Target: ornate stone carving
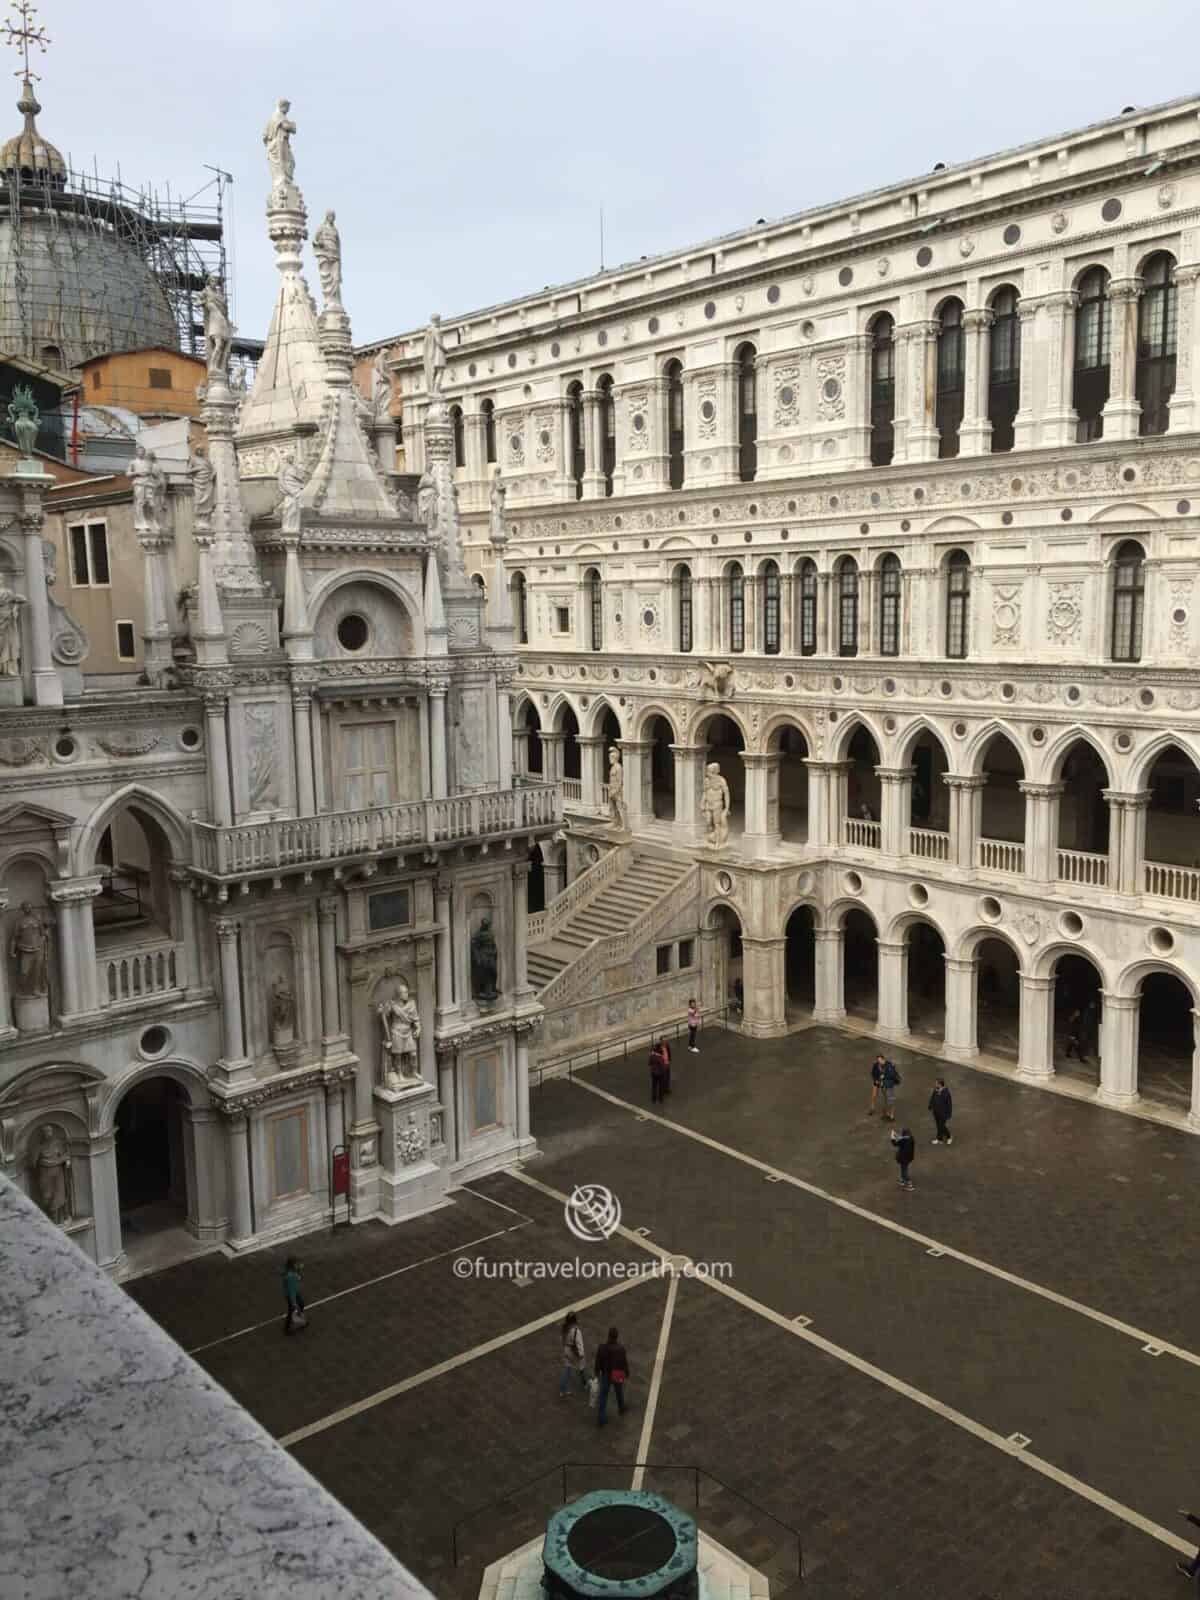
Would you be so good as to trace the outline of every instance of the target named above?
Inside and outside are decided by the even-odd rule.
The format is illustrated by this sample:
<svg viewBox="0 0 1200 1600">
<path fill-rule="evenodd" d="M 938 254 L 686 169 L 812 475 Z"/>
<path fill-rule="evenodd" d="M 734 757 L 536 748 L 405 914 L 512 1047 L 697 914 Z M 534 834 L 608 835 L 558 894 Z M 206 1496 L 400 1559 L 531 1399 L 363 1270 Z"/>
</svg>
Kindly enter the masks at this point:
<svg viewBox="0 0 1200 1600">
<path fill-rule="evenodd" d="M 1059 210 L 1053 213 L 1050 220 L 1051 229 L 1056 235 L 1060 235 L 1069 229 L 1070 219 L 1066 212 Z"/>
<path fill-rule="evenodd" d="M 296 133 L 296 124 L 289 119 L 290 100 L 281 98 L 264 131 L 263 138 L 272 185 L 272 199 L 277 195 L 283 197 L 294 185 L 295 161 L 290 142 L 291 136 Z"/>
<path fill-rule="evenodd" d="M 967 234 L 962 236 L 959 240 L 958 246 L 960 255 L 965 259 L 969 258 L 974 251 L 975 247 L 975 238 L 971 235 Z"/>
<path fill-rule="evenodd" d="M 324 304 L 327 309 L 341 307 L 342 268 L 340 235 L 336 226 L 335 211 L 328 209 L 323 220 L 314 233 L 312 241 L 313 254 L 316 259 Z"/>
<path fill-rule="evenodd" d="M 718 419 L 717 386 L 715 378 L 705 377 L 698 380 L 696 387 L 698 426 L 698 436 L 706 441 L 716 438 Z"/>
<path fill-rule="evenodd" d="M 375 1139 L 369 1138 L 362 1141 L 358 1148 L 358 1165 L 361 1170 L 377 1165 L 377 1147 Z"/>
<path fill-rule="evenodd" d="M 472 994 L 475 999 L 490 1002 L 497 998 L 498 950 L 494 934 L 492 930 L 490 917 L 484 916 L 470 943 L 471 979 Z"/>
<path fill-rule="evenodd" d="M 33 1162 L 33 1168 L 37 1200 L 50 1219 L 59 1225 L 69 1222 L 76 1213 L 72 1165 L 69 1145 L 62 1132 L 55 1124 L 44 1124 L 39 1131 L 39 1140 Z"/>
<path fill-rule="evenodd" d="M 1047 631 L 1050 641 L 1064 647 L 1077 641 L 1082 623 L 1082 581 L 1066 581 L 1051 584 L 1047 621 Z"/>
<path fill-rule="evenodd" d="M 610 820 L 619 829 L 626 828 L 626 810 L 624 798 L 624 775 L 620 749 L 615 746 L 609 752 L 608 788 Z"/>
<path fill-rule="evenodd" d="M 793 363 L 773 369 L 774 399 L 774 423 L 777 428 L 793 427 L 797 424 L 799 415 L 799 367 Z"/>
<path fill-rule="evenodd" d="M 427 1147 L 425 1135 L 419 1126 L 414 1112 L 409 1112 L 407 1123 L 397 1128 L 396 1139 L 396 1152 L 404 1166 L 415 1164 L 423 1158 Z"/>
<path fill-rule="evenodd" d="M 845 414 L 844 386 L 846 370 L 846 359 L 844 355 L 819 357 L 815 364 L 815 375 L 817 383 L 817 414 L 826 421 L 840 420 Z"/>
<path fill-rule="evenodd" d="M 535 442 L 535 455 L 538 462 L 549 463 L 555 459 L 556 450 L 555 441 L 555 425 L 553 413 L 541 412 L 536 415 L 533 422 Z"/>
<path fill-rule="evenodd" d="M 13 994 L 18 997 L 45 997 L 49 991 L 49 930 L 42 913 L 26 900 L 20 907 L 20 913 L 13 927 L 8 952 L 14 964 Z"/>
<path fill-rule="evenodd" d="M 234 629 L 230 639 L 230 652 L 236 656 L 250 656 L 267 654 L 269 647 L 269 637 L 265 628 L 259 622 L 243 622 Z"/>
<path fill-rule="evenodd" d="M 11 589 L 0 584 L 0 678 L 14 678 L 20 675 L 21 640 L 20 635 L 20 613 L 27 601 Z"/>
<path fill-rule="evenodd" d="M 37 761 L 44 761 L 48 759 L 46 747 L 38 739 L 27 737 L 13 737 L 0 740 L 0 765 L 17 767 L 30 765 Z"/>
<path fill-rule="evenodd" d="M 1006 584 L 994 583 L 992 591 L 993 609 L 993 642 L 999 648 L 1014 648 L 1019 646 L 1022 611 L 1022 588 L 1020 584 Z"/>
<path fill-rule="evenodd" d="M 649 400 L 646 390 L 638 390 L 629 393 L 626 397 L 627 433 L 627 448 L 634 453 L 645 453 L 649 448 L 650 431 L 648 426 Z"/>
<path fill-rule="evenodd" d="M 406 979 L 399 977 L 393 998 L 376 1006 L 383 1033 L 381 1056 L 381 1077 L 388 1088 L 398 1088 L 405 1082 L 417 1081 L 420 1077 L 417 1062 L 417 1044 L 421 1031 L 419 1014 Z"/>
<path fill-rule="evenodd" d="M 276 721 L 274 704 L 266 703 L 247 706 L 245 710 L 245 730 L 248 765 L 248 800 L 250 810 L 271 809 L 279 805 L 276 754 Z"/>
<path fill-rule="evenodd" d="M 127 732 L 116 731 L 96 736 L 96 743 L 103 752 L 117 759 L 128 759 L 147 754 L 161 742 L 161 733 L 154 730 L 144 730 L 139 732 Z"/>
</svg>

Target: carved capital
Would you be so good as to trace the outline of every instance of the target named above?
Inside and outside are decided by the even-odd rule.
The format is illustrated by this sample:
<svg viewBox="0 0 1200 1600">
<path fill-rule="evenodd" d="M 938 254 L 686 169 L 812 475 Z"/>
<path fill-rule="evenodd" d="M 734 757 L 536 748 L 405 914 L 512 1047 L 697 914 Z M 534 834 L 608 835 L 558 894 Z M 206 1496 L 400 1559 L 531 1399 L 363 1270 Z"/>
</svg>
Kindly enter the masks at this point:
<svg viewBox="0 0 1200 1600">
<path fill-rule="evenodd" d="M 217 939 L 223 943 L 228 943 L 236 940 L 240 925 L 237 919 L 229 917 L 218 917 L 213 920 L 213 926 Z"/>
</svg>

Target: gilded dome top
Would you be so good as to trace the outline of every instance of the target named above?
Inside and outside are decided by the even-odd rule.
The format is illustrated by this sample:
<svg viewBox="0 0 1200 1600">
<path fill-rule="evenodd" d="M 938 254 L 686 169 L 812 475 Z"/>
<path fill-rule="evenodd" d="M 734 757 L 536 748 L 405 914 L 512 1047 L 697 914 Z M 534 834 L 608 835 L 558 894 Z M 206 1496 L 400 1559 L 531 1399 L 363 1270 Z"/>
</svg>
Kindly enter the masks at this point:
<svg viewBox="0 0 1200 1600">
<path fill-rule="evenodd" d="M 66 182 L 66 164 L 60 152 L 39 133 L 35 120 L 42 108 L 35 96 L 31 81 L 26 77 L 17 109 L 24 115 L 24 129 L 0 148 L 0 176 L 6 179 L 18 174 L 23 182 L 48 182 L 53 187 L 62 189 Z"/>
</svg>

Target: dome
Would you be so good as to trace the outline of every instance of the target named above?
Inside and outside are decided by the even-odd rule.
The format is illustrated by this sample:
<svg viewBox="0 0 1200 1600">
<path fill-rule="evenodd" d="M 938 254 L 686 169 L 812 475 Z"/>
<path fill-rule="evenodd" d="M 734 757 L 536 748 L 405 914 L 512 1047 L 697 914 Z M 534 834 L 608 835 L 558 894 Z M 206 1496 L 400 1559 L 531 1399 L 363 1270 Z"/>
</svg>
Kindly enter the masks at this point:
<svg viewBox="0 0 1200 1600">
<path fill-rule="evenodd" d="M 39 134 L 35 119 L 42 109 L 35 96 L 31 81 L 26 77 L 17 109 L 24 115 L 24 129 L 0 148 L 0 176 L 7 179 L 17 175 L 23 183 L 48 184 L 51 188 L 63 189 L 66 183 L 66 164 L 60 152 Z"/>
</svg>

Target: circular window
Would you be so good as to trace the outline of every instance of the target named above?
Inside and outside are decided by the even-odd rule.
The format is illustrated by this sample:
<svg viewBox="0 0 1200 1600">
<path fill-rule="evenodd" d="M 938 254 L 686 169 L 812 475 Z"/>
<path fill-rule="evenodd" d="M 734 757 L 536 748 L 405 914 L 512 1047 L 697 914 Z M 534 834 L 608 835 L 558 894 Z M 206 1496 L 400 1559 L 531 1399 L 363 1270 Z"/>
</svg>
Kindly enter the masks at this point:
<svg viewBox="0 0 1200 1600">
<path fill-rule="evenodd" d="M 788 512 L 794 514 L 797 509 L 797 502 L 794 500 L 789 500 L 787 504 Z"/>
<path fill-rule="evenodd" d="M 1013 513 L 1010 511 L 1006 511 L 1002 513 L 1001 521 L 1004 526 L 1011 526 L 1014 520 Z"/>
<path fill-rule="evenodd" d="M 1063 912 L 1058 921 L 1058 928 L 1063 935 L 1072 938 L 1078 937 L 1083 931 L 1084 924 L 1082 918 L 1076 913 L 1072 911 Z"/>
<path fill-rule="evenodd" d="M 621 516 L 616 516 L 614 519 L 614 527 L 618 530 L 622 529 L 623 524 Z"/>
<path fill-rule="evenodd" d="M 896 689 L 895 679 L 887 678 L 883 681 L 883 688 L 885 693 L 889 695 L 894 694 Z"/>
<path fill-rule="evenodd" d="M 839 676 L 834 676 L 832 680 L 832 687 L 835 692 L 840 692 L 843 687 L 843 679 Z"/>
<path fill-rule="evenodd" d="M 916 252 L 916 263 L 918 267 L 925 267 L 929 265 L 933 258 L 933 254 L 932 249 L 928 246 L 923 246 Z"/>
<path fill-rule="evenodd" d="M 1038 726 L 1032 729 L 1030 735 L 1031 742 L 1038 745 L 1043 744 L 1047 736 L 1044 727 Z"/>
<path fill-rule="evenodd" d="M 713 507 L 711 513 L 713 520 L 720 520 L 721 514 L 720 507 Z"/>
<path fill-rule="evenodd" d="M 769 304 L 777 304 L 781 297 L 781 291 L 779 285 L 773 285 L 768 288 L 766 297 Z"/>
<path fill-rule="evenodd" d="M 655 669 L 651 668 L 648 673 L 649 681 L 657 681 L 657 672 Z"/>
<path fill-rule="evenodd" d="M 1175 943 L 1174 935 L 1166 927 L 1157 927 L 1150 930 L 1148 934 L 1148 942 L 1151 949 L 1160 954 L 1168 954 L 1174 949 Z"/>
<path fill-rule="evenodd" d="M 828 713 L 828 721 L 832 724 L 836 723 L 839 719 L 839 712 L 833 710 Z"/>
<path fill-rule="evenodd" d="M 515 353 L 510 352 L 507 357 L 507 364 L 510 369 L 516 368 L 517 363 L 517 357 Z"/>
<path fill-rule="evenodd" d="M 550 445 L 551 439 L 550 433 L 543 429 L 539 434 L 539 442 L 541 446 L 546 447 Z"/>
<path fill-rule="evenodd" d="M 619 681 L 621 676 L 619 668 L 615 667 L 612 670 L 612 676 L 615 681 Z M 620 702 L 624 705 L 624 699 Z"/>
<path fill-rule="evenodd" d="M 863 881 L 861 875 L 854 871 L 846 872 L 843 880 L 845 889 L 852 894 L 857 894 L 861 892 L 863 885 Z"/>
<path fill-rule="evenodd" d="M 703 309 L 705 318 L 711 320 L 715 317 L 717 309 L 715 302 L 710 301 L 705 304 Z"/>
<path fill-rule="evenodd" d="M 714 533 L 715 534 L 710 535 L 710 543 L 715 546 L 718 542 L 718 535 Z"/>
<path fill-rule="evenodd" d="M 644 610 L 642 618 L 644 626 L 649 629 L 653 627 L 655 620 L 655 614 L 652 609 L 648 608 Z"/>
<path fill-rule="evenodd" d="M 1187 622 L 1188 614 L 1185 609 L 1176 607 L 1172 613 L 1172 621 L 1177 625 L 1181 625 Z"/>
<path fill-rule="evenodd" d="M 914 498 L 918 502 L 923 501 L 925 495 L 925 491 L 923 487 L 918 486 L 913 490 Z"/>
<path fill-rule="evenodd" d="M 745 543 L 752 543 L 753 534 L 749 531 L 744 531 L 743 538 Z"/>
<path fill-rule="evenodd" d="M 1143 707 L 1151 707 L 1155 702 L 1155 696 L 1152 690 L 1148 689 L 1144 689 L 1139 692 L 1138 698 L 1139 702 Z"/>
<path fill-rule="evenodd" d="M 588 846 L 587 853 L 588 861 L 594 864 L 600 860 L 600 853 L 598 847 L 594 844 Z"/>
<path fill-rule="evenodd" d="M 830 509 L 838 509 L 840 502 L 839 498 L 836 494 L 829 497 L 829 505 Z"/>
<path fill-rule="evenodd" d="M 748 508 L 750 516 L 757 516 L 759 512 L 759 507 L 757 503 L 751 502 Z"/>
<path fill-rule="evenodd" d="M 998 921 L 1002 914 L 1002 907 L 1000 901 L 993 896 L 983 896 L 979 903 L 979 912 L 982 918 L 990 922 Z"/>
<path fill-rule="evenodd" d="M 655 334 L 659 331 L 660 323 L 658 316 L 652 316 L 648 321 L 647 325 L 649 333 Z"/>
<path fill-rule="evenodd" d="M 952 730 L 955 737 L 960 739 L 965 737 L 967 732 L 967 725 L 963 722 L 959 721 L 954 724 Z"/>
<path fill-rule="evenodd" d="M 869 533 L 870 529 L 870 524 L 865 522 L 860 524 L 859 530 L 861 535 L 865 535 Z"/>
<path fill-rule="evenodd" d="M 1001 695 L 1004 700 L 1011 701 L 1015 696 L 1015 687 L 1010 683 L 1004 683 L 1001 687 Z"/>
<path fill-rule="evenodd" d="M 953 692 L 953 684 L 947 680 L 943 680 L 940 685 L 940 691 L 943 696 L 948 698 Z"/>
<path fill-rule="evenodd" d="M 161 1056 L 168 1048 L 171 1042 L 171 1036 L 169 1031 L 165 1026 L 156 1025 L 146 1028 L 142 1033 L 139 1040 L 139 1051 L 145 1057 L 151 1058 Z"/>
<path fill-rule="evenodd" d="M 786 542 L 790 539 L 789 530 L 785 528 L 781 530 L 780 537 L 782 542 Z"/>
<path fill-rule="evenodd" d="M 795 398 L 795 391 L 789 384 L 781 387 L 779 394 L 780 403 L 784 408 L 789 408 L 794 404 Z"/>
<path fill-rule="evenodd" d="M 369 639 L 369 627 L 365 618 L 358 613 L 349 613 L 339 620 L 336 631 L 339 644 L 347 651 L 355 652 L 363 649 Z"/>
<path fill-rule="evenodd" d="M 700 410 L 700 414 L 703 420 L 708 421 L 712 421 L 716 415 L 715 403 L 711 400 L 707 399 L 701 403 Z"/>
<path fill-rule="evenodd" d="M 196 750 L 201 744 L 201 735 L 199 729 L 195 727 L 185 727 L 180 734 L 180 745 L 187 750 Z"/>
<path fill-rule="evenodd" d="M 468 375 L 473 378 L 477 375 L 477 364 L 473 362 L 468 365 Z"/>
<path fill-rule="evenodd" d="M 927 906 L 930 898 L 929 890 L 924 884 L 915 883 L 910 886 L 908 893 L 909 900 L 912 905 L 919 908 Z"/>
<path fill-rule="evenodd" d="M 827 401 L 835 401 L 841 396 L 841 382 L 833 376 L 825 380 L 822 386 L 822 394 Z"/>
<path fill-rule="evenodd" d="M 1132 747 L 1133 742 L 1132 737 L 1127 731 L 1122 731 L 1117 734 L 1114 742 L 1117 749 L 1122 752 L 1128 752 Z"/>
<path fill-rule="evenodd" d="M 1019 226 L 1015 224 L 1010 224 L 1004 229 L 1003 236 L 1003 242 L 1007 245 L 1015 245 L 1021 239 L 1021 230 Z"/>
<path fill-rule="evenodd" d="M 803 894 L 809 893 L 812 890 L 814 882 L 813 874 L 807 871 L 803 871 L 798 874 L 796 881 L 796 885 L 797 891 Z"/>
<path fill-rule="evenodd" d="M 785 687 L 789 688 L 789 689 L 794 687 L 795 681 L 794 676 L 790 674 L 786 674 L 784 679 Z"/>
<path fill-rule="evenodd" d="M 510 452 L 515 455 L 519 455 L 522 448 L 522 441 L 520 435 L 511 435 L 509 441 Z"/>
<path fill-rule="evenodd" d="M 71 760 L 78 752 L 78 743 L 72 736 L 64 736 L 57 740 L 54 747 L 56 756 L 63 760 Z"/>
<path fill-rule="evenodd" d="M 561 347 L 559 342 L 555 341 L 550 345 L 550 352 L 553 357 L 557 358 L 561 352 Z"/>
<path fill-rule="evenodd" d="M 1081 697 L 1081 690 L 1076 686 L 1070 686 L 1066 691 L 1066 699 L 1071 703 L 1077 703 Z"/>
<path fill-rule="evenodd" d="M 634 414 L 632 421 L 632 425 L 634 432 L 639 433 L 643 432 L 645 428 L 645 415 L 639 412 Z"/>
<path fill-rule="evenodd" d="M 1131 483 L 1136 481 L 1137 475 L 1136 470 L 1132 467 L 1125 467 L 1122 472 L 1122 478 L 1124 482 Z"/>
<path fill-rule="evenodd" d="M 811 320 L 807 320 L 802 323 L 801 330 L 802 334 L 805 338 L 810 339 L 814 337 L 816 332 L 815 325 Z"/>
<path fill-rule="evenodd" d="M 1122 212 L 1122 202 L 1114 197 L 1105 201 L 1101 209 L 1101 216 L 1104 221 L 1109 222 L 1117 220 Z"/>
<path fill-rule="evenodd" d="M 1060 513 L 1060 517 L 1062 521 L 1067 522 L 1071 521 L 1073 517 L 1073 511 L 1069 508 L 1064 508 Z"/>
<path fill-rule="evenodd" d="M 892 716 L 887 716 L 884 720 L 884 730 L 890 734 L 896 732 L 897 723 L 896 718 Z"/>
<path fill-rule="evenodd" d="M 839 271 L 838 278 L 839 284 L 844 287 L 850 285 L 853 280 L 853 270 L 848 266 L 843 268 Z"/>
<path fill-rule="evenodd" d="M 901 522 L 900 527 L 902 532 L 908 532 L 911 528 L 911 522 L 906 519 Z"/>
<path fill-rule="evenodd" d="M 1178 502 L 1176 509 L 1178 514 L 1185 515 L 1189 513 L 1191 509 L 1190 502 L 1186 499 Z"/>
<path fill-rule="evenodd" d="M 717 873 L 716 883 L 719 890 L 723 893 L 731 893 L 733 886 L 733 881 L 731 875 L 725 872 Z"/>
<path fill-rule="evenodd" d="M 965 497 L 969 497 L 972 492 L 972 487 L 969 482 L 965 482 L 960 485 L 960 493 Z"/>
<path fill-rule="evenodd" d="M 648 550 L 650 547 L 650 542 L 647 538 L 642 541 L 643 549 Z"/>
</svg>

